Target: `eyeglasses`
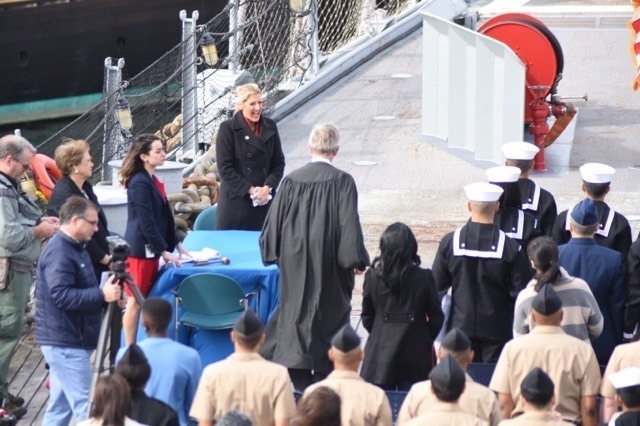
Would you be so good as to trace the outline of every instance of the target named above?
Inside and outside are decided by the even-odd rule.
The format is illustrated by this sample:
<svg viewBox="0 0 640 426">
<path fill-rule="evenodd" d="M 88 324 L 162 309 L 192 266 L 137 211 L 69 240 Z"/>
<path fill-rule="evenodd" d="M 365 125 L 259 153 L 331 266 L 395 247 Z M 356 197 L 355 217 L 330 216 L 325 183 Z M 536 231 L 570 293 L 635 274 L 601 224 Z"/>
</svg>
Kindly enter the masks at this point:
<svg viewBox="0 0 640 426">
<path fill-rule="evenodd" d="M 97 226 L 98 222 L 98 220 L 90 220 L 84 217 L 80 216 L 77 216 L 81 219 L 85 221 L 93 226 Z"/>
<path fill-rule="evenodd" d="M 19 164 L 20 164 L 23 170 L 23 171 L 28 169 L 30 167 L 30 163 L 25 164 L 21 162 L 15 158 L 14 157 L 14 161 L 15 161 Z"/>
</svg>

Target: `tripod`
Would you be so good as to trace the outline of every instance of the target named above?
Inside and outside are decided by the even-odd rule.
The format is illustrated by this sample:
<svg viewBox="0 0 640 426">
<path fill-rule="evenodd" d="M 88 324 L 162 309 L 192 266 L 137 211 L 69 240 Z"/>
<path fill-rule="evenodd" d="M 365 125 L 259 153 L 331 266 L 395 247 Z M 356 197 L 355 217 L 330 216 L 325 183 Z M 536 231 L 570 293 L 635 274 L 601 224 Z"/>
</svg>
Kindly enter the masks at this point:
<svg viewBox="0 0 640 426">
<path fill-rule="evenodd" d="M 90 409 L 93 402 L 95 387 L 99 377 L 104 371 L 104 363 L 109 345 L 108 344 L 109 339 L 120 338 L 119 333 L 112 333 L 111 329 L 114 312 L 116 310 L 118 302 L 112 302 L 108 304 L 105 314 L 102 319 L 96 351 L 96 354 L 94 362 L 92 376 L 89 399 L 89 405 Z M 126 286 L 130 290 L 139 306 L 143 304 L 145 299 L 140 292 L 133 278 L 129 273 L 115 273 L 118 278 L 118 284 L 122 287 Z M 111 360 L 115 360 L 115 354 L 112 354 Z"/>
</svg>

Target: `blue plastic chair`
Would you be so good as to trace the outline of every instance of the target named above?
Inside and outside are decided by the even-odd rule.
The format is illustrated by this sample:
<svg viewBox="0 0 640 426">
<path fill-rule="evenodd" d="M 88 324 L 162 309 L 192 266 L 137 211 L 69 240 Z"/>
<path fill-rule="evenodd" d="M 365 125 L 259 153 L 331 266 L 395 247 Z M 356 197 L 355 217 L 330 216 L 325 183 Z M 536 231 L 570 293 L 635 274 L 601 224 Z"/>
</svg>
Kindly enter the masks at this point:
<svg viewBox="0 0 640 426">
<path fill-rule="evenodd" d="M 205 329 L 215 330 L 230 329 L 246 308 L 247 304 L 247 297 L 238 283 L 231 278 L 223 275 L 211 273 L 201 273 L 192 275 L 184 279 L 175 292 L 176 298 L 175 326 L 177 334 L 179 324 Z M 184 313 L 179 314 L 180 307 Z"/>
<path fill-rule="evenodd" d="M 216 230 L 217 204 L 207 208 L 198 214 L 194 223 L 193 230 Z"/>
</svg>

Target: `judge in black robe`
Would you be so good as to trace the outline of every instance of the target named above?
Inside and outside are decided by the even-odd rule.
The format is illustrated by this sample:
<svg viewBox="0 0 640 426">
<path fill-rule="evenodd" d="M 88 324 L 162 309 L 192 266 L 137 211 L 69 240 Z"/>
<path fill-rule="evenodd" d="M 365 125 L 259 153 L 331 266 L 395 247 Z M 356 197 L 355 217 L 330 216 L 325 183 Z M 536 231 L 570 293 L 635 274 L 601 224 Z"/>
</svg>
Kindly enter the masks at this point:
<svg viewBox="0 0 640 426">
<path fill-rule="evenodd" d="M 504 345 L 512 336 L 514 304 L 518 294 L 526 285 L 533 274 L 526 256 L 518 243 L 504 234 L 493 222 L 494 214 L 498 207 L 497 201 L 499 194 L 493 200 L 468 188 L 475 184 L 465 187 L 471 219 L 466 225 L 443 237 L 437 251 L 432 268 L 438 291 L 442 297 L 451 288 L 451 307 L 446 329 L 459 328 L 470 338 L 477 362 L 496 363 Z"/>
<path fill-rule="evenodd" d="M 332 336 L 349 321 L 355 272 L 364 270 L 369 264 L 369 256 L 364 246 L 361 226 L 357 209 L 357 190 L 354 180 L 349 174 L 334 167 L 330 162 L 338 152 L 339 135 L 337 129 L 330 125 L 319 125 L 313 128 L 309 141 L 312 162 L 294 171 L 283 179 L 267 216 L 260 239 L 262 259 L 265 264 L 277 263 L 280 270 L 280 303 L 266 327 L 266 340 L 260 352 L 264 357 L 289 368 L 295 386 L 304 388 L 306 379 L 297 380 L 296 374 L 306 375 L 310 370 L 323 374 L 333 369 L 327 354 Z"/>
</svg>

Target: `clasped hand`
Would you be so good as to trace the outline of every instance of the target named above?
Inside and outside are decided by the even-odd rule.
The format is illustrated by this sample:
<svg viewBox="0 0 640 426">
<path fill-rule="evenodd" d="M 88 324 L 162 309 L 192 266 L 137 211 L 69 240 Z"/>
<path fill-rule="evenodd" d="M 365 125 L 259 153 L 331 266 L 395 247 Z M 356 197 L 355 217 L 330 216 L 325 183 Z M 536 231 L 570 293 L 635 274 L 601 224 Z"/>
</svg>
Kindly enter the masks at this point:
<svg viewBox="0 0 640 426">
<path fill-rule="evenodd" d="M 261 206 L 265 205 L 269 202 L 269 198 L 270 190 L 269 186 L 266 185 L 261 187 L 251 187 L 250 192 L 250 197 L 256 204 Z"/>
</svg>

